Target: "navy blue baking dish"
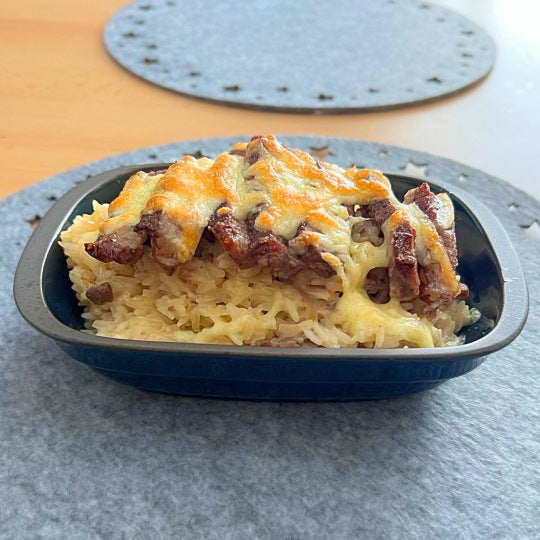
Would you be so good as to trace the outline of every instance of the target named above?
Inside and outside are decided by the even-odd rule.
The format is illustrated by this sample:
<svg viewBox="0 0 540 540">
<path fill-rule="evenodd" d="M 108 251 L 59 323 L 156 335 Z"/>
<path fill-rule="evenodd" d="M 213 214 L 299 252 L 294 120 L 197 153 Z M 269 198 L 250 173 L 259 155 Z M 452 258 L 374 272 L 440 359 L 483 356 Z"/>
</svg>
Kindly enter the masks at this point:
<svg viewBox="0 0 540 540">
<path fill-rule="evenodd" d="M 56 202 L 31 237 L 18 264 L 14 285 L 15 300 L 22 315 L 35 328 L 52 339 L 68 354 L 108 377 L 149 391 L 222 398 L 279 400 L 346 400 L 388 398 L 430 389 L 450 378 L 465 374 L 480 365 L 487 355 L 509 344 L 520 332 L 528 314 L 528 296 L 525 280 L 515 252 L 504 230 L 489 210 L 462 190 L 429 182 L 433 192 L 447 191 L 454 202 L 460 263 L 458 271 L 471 289 L 470 303 L 484 314 L 478 323 L 464 329 L 465 343 L 457 347 L 426 349 L 361 349 L 281 348 L 173 343 L 126 340 L 102 337 L 82 332 L 81 308 L 71 287 L 64 255 L 58 244 L 59 234 L 69 226 L 76 215 L 91 212 L 92 201 L 109 202 L 119 193 L 128 177 L 137 170 L 153 170 L 164 168 L 169 164 L 153 164 L 123 167 L 97 175 L 80 184 Z M 423 181 L 401 174 L 387 174 L 398 198 Z"/>
</svg>

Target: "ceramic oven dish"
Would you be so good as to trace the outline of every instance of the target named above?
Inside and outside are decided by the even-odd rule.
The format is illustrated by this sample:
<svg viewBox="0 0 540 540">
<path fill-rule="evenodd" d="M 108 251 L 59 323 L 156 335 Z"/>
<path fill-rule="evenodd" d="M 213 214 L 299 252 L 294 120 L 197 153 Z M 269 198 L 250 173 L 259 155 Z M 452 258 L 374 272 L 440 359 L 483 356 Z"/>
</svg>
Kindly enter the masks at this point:
<svg viewBox="0 0 540 540">
<path fill-rule="evenodd" d="M 150 171 L 166 168 L 169 163 L 121 167 L 95 176 L 80 184 L 56 202 L 35 230 L 23 252 L 16 271 L 14 286 L 15 301 L 23 317 L 39 331 L 53 339 L 66 353 L 112 379 L 149 391 L 222 398 L 280 400 L 344 400 L 388 398 L 429 389 L 451 378 L 465 374 L 480 365 L 488 355 L 506 346 L 518 335 L 524 324 L 528 313 L 528 296 L 525 280 L 515 252 L 503 228 L 487 208 L 462 190 L 428 181 L 433 193 L 447 192 L 454 205 L 459 261 L 458 272 L 471 290 L 469 304 L 481 311 L 482 317 L 478 322 L 462 329 L 466 343 L 453 347 L 391 349 L 282 348 L 139 341 L 103 337 L 83 332 L 82 310 L 71 287 L 65 255 L 58 243 L 60 233 L 70 226 L 75 216 L 92 211 L 92 201 L 108 202 L 116 197 L 129 177 L 138 170 Z M 386 173 L 398 198 L 425 181 L 401 174 Z"/>
</svg>

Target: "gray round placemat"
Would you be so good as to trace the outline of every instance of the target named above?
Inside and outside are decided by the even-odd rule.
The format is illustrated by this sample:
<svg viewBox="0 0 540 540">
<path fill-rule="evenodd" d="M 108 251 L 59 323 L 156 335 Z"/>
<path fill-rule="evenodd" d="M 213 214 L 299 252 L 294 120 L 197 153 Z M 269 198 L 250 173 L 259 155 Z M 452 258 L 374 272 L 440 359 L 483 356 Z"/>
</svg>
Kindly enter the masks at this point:
<svg viewBox="0 0 540 540">
<path fill-rule="evenodd" d="M 532 297 L 529 320 L 520 336 L 508 347 L 490 356 L 479 368 L 426 393 L 377 402 L 335 403 L 257 403 L 186 398 L 146 393 L 108 380 L 67 356 L 23 321 L 13 303 L 11 288 L 15 266 L 34 223 L 68 188 L 94 174 L 122 165 L 152 161 L 172 161 L 184 153 L 215 155 L 244 137 L 183 142 L 129 152 L 67 171 L 1 201 L 0 300 L 3 315 L 0 327 L 0 480 L 1 536 L 8 538 L 264 538 L 310 538 L 429 539 L 467 538 L 530 539 L 539 537 L 538 509 L 540 406 L 536 389 L 538 379 L 539 277 L 538 201 L 498 179 L 458 163 L 432 155 L 376 143 L 319 137 L 281 137 L 288 145 L 312 151 L 319 157 L 348 167 L 352 163 L 394 171 L 405 170 L 465 188 L 485 203 L 500 219 L 514 243 L 529 283 Z"/>
<path fill-rule="evenodd" d="M 108 51 L 124 67 L 145 80 L 172 90 L 207 100 L 246 107 L 301 112 L 347 112 L 391 108 L 425 102 L 455 93 L 482 79 L 491 70 L 495 56 L 495 45 L 485 31 L 465 17 L 439 6 L 416 0 L 346 0 L 290 2 L 286 0 L 266 0 L 248 3 L 238 0 L 219 2 L 212 0 L 137 0 L 115 14 L 106 25 L 104 39 Z"/>
</svg>

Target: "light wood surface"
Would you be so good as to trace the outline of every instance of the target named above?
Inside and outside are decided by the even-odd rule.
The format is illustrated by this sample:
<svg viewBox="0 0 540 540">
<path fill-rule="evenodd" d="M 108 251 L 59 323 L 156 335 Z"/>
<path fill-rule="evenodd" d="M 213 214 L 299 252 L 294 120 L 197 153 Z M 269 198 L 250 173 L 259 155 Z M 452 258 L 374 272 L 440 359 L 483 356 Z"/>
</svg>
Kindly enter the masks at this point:
<svg viewBox="0 0 540 540">
<path fill-rule="evenodd" d="M 444 156 L 467 164 L 503 178 L 540 198 L 540 184 L 536 183 L 540 172 L 540 33 L 537 26 L 540 4 L 526 0 L 445 0 L 437 3 L 461 12 L 485 28 L 495 39 L 498 49 L 495 69 L 483 83 L 461 94 L 431 104 L 393 111 L 364 114 L 314 116 L 251 111 L 211 104 L 178 95 L 140 80 L 119 66 L 107 53 L 102 43 L 102 29 L 110 16 L 125 4 L 127 0 L 87 1 L 59 0 L 7 0 L 0 3 L 0 64 L 1 68 L 0 101 L 2 109 L 0 129 L 0 198 L 54 174 L 87 162 L 141 147 L 195 138 L 253 133 L 310 134 L 352 137 L 403 146 Z"/>
</svg>

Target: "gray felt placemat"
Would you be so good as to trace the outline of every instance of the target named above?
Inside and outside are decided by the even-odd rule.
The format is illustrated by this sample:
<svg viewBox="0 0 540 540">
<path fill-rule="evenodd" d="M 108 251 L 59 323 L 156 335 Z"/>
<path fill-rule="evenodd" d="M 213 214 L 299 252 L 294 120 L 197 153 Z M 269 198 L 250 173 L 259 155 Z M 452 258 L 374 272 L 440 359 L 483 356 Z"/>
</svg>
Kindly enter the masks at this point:
<svg viewBox="0 0 540 540">
<path fill-rule="evenodd" d="M 0 201 L 2 248 L 0 252 L 0 301 L 4 320 L 0 328 L 0 513 L 0 535 L 4 538 L 176 538 L 233 539 L 263 538 L 470 539 L 533 539 L 539 537 L 539 402 L 538 398 L 539 254 L 537 231 L 540 203 L 504 182 L 456 162 L 415 151 L 355 140 L 299 137 L 282 137 L 291 146 L 300 147 L 347 167 L 352 163 L 395 171 L 416 168 L 434 178 L 467 189 L 490 207 L 507 229 L 522 262 L 531 289 L 531 312 L 521 337 L 472 372 L 425 393 L 392 400 L 349 403 L 264 403 L 211 400 L 151 394 L 112 382 L 65 355 L 49 340 L 25 324 L 16 310 L 11 292 L 14 270 L 21 251 L 32 230 L 29 222 L 53 205 L 53 199 L 90 175 L 125 164 L 173 160 L 183 153 L 217 154 L 240 137 L 173 144 L 130 152 L 65 172 Z"/>
<path fill-rule="evenodd" d="M 247 3 L 242 0 L 219 2 L 211 0 L 137 0 L 115 14 L 106 25 L 104 39 L 108 52 L 123 66 L 143 79 L 175 91 L 208 100 L 245 107 L 302 112 L 349 112 L 396 107 L 424 102 L 452 94 L 473 84 L 489 72 L 495 60 L 495 45 L 486 32 L 467 18 L 442 7 L 418 0 L 344 0 L 291 2 L 287 0 L 264 0 Z"/>
</svg>

